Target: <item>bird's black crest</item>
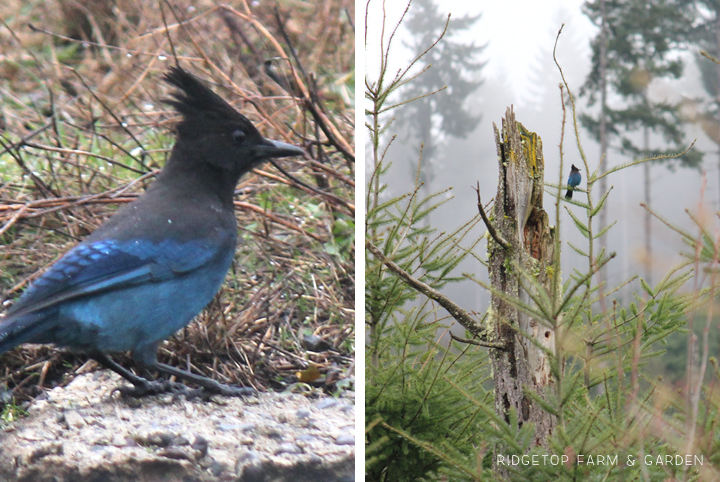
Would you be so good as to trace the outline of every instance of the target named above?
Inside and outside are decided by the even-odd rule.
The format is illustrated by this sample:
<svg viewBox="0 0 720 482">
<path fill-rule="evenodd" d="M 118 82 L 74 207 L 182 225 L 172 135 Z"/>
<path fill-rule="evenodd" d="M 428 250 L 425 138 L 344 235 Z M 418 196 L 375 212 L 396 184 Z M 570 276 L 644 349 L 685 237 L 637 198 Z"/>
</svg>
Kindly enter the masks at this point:
<svg viewBox="0 0 720 482">
<path fill-rule="evenodd" d="M 179 67 L 174 67 L 162 77 L 166 82 L 180 89 L 171 94 L 173 98 L 165 102 L 175 107 L 184 118 L 182 123 L 178 127 L 182 130 L 183 124 L 207 121 L 226 121 L 251 124 L 249 120 L 242 115 L 223 99 L 194 76 Z"/>
</svg>

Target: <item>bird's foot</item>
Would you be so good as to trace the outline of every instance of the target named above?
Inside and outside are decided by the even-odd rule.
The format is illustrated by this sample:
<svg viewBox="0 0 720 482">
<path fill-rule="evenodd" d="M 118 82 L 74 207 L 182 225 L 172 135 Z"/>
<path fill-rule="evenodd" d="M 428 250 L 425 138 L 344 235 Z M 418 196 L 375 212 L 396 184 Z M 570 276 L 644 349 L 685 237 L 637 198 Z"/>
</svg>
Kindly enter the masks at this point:
<svg viewBox="0 0 720 482">
<path fill-rule="evenodd" d="M 218 387 L 203 387 L 202 390 L 210 394 L 216 394 L 229 397 L 246 397 L 256 395 L 257 393 L 254 388 L 246 387 L 232 387 L 227 385 L 219 384 L 218 382 Z"/>
<path fill-rule="evenodd" d="M 182 383 L 172 382 L 164 380 L 150 381 L 144 379 L 144 382 L 133 386 L 123 386 L 116 388 L 123 398 L 140 398 L 148 396 L 167 394 L 182 396 L 189 400 L 200 397 L 203 398 L 208 398 L 213 395 L 218 395 L 230 397 L 247 397 L 257 394 L 253 388 L 245 387 L 232 387 L 225 385 L 219 383 L 215 386 L 202 387 L 195 389 L 190 388 Z"/>
<path fill-rule="evenodd" d="M 213 395 L 218 395 L 228 397 L 238 397 L 243 398 L 255 395 L 258 393 L 252 388 L 246 387 L 233 387 L 221 384 L 218 383 L 218 386 L 208 387 L 200 387 L 196 389 L 187 389 L 187 391 L 183 393 L 187 400 L 190 400 L 198 397 L 206 401 L 210 400 Z"/>
<path fill-rule="evenodd" d="M 187 395 L 191 390 L 183 384 L 162 380 L 152 381 L 144 380 L 143 378 L 143 383 L 138 383 L 131 387 L 127 386 L 121 386 L 114 389 L 117 391 L 125 398 L 139 398 L 156 395 L 167 394 Z"/>
<path fill-rule="evenodd" d="M 159 371 L 167 376 L 172 376 L 192 383 L 202 388 L 192 396 L 197 396 L 200 394 L 205 397 L 213 395 L 218 395 L 230 397 L 245 397 L 255 395 L 256 391 L 252 388 L 248 387 L 233 387 L 218 382 L 210 378 L 188 372 L 172 366 L 160 363 L 157 363 L 153 366 Z"/>
</svg>

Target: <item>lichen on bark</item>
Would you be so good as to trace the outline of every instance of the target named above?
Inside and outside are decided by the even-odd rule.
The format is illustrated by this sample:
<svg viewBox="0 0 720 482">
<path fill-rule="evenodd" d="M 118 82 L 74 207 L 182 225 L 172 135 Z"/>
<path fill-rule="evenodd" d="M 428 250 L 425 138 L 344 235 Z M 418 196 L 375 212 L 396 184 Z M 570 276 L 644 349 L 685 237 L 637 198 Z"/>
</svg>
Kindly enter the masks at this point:
<svg viewBox="0 0 720 482">
<path fill-rule="evenodd" d="M 524 273 L 531 276 L 549 292 L 551 291 L 555 231 L 549 226 L 549 218 L 542 205 L 543 196 L 544 164 L 541 138 L 516 122 L 513 110 L 509 108 L 502 122 L 502 131 L 495 130 L 500 176 L 494 205 L 493 224 L 499 236 L 509 243 L 506 249 L 497 243 L 489 243 L 489 273 L 494 292 L 491 302 L 493 329 L 496 340 L 504 344 L 505 350 L 492 350 L 493 369 L 496 397 L 496 410 L 509 423 L 509 411 L 514 408 L 517 412 L 519 426 L 529 422 L 535 424 L 535 445 L 547 446 L 547 440 L 555 427 L 556 420 L 526 393 L 529 389 L 546 399 L 545 392 L 553 388 L 549 356 L 540 346 L 551 351 L 554 344 L 554 333 L 547 320 L 534 319 L 509 302 L 508 298 L 532 305 L 532 299 L 523 288 L 532 289 L 532 284 L 528 282 L 521 284 L 520 280 Z"/>
</svg>

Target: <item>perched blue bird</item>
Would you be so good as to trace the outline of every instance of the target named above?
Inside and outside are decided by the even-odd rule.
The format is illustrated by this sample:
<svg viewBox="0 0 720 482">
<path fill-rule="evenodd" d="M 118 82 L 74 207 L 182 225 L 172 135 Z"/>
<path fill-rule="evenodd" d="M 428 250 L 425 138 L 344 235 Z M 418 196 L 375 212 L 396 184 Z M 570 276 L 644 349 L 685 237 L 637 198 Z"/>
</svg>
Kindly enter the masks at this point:
<svg viewBox="0 0 720 482">
<path fill-rule="evenodd" d="M 139 396 L 177 390 L 181 385 L 141 378 L 110 359 L 107 353 L 129 351 L 140 365 L 193 382 L 214 393 L 241 395 L 248 393 L 247 389 L 227 387 L 213 380 L 160 363 L 156 359 L 157 345 L 187 324 L 209 303 L 220 287 L 229 269 L 235 252 L 237 231 L 233 200 L 235 187 L 241 176 L 268 159 L 301 155 L 305 152 L 296 146 L 265 139 L 247 119 L 193 76 L 176 66 L 163 79 L 178 89 L 168 101 L 182 116 L 170 157 L 154 183 L 136 200 L 120 210 L 103 225 L 49 268 L 11 307 L 0 321 L 0 354 L 24 343 L 47 343 L 82 351 L 131 382 L 135 387 L 120 390 L 125 394 Z"/>
<path fill-rule="evenodd" d="M 571 167 L 571 172 L 569 176 L 567 184 L 568 184 L 569 188 L 566 193 L 565 198 L 568 199 L 572 199 L 573 189 L 581 183 L 582 177 L 578 168 L 573 164 Z"/>
</svg>

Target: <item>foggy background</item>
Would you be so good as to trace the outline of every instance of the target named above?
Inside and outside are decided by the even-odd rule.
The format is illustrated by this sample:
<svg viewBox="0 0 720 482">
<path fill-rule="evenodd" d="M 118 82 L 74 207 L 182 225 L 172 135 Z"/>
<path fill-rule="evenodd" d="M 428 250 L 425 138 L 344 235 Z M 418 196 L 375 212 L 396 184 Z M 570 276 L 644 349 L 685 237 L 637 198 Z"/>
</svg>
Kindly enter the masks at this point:
<svg viewBox="0 0 720 482">
<path fill-rule="evenodd" d="M 586 99 L 577 95 L 588 75 L 591 63 L 590 41 L 599 31 L 582 12 L 583 1 L 554 0 L 541 2 L 517 1 L 499 2 L 435 1 L 439 12 L 452 13 L 452 19 L 481 14 L 473 26 L 452 40 L 486 47 L 477 58 L 486 63 L 474 78 L 483 82 L 467 99 L 468 111 L 483 116 L 476 128 L 464 138 L 441 135 L 434 129 L 435 148 L 431 157 L 424 156 L 423 163 L 431 163 L 433 175 L 428 192 L 434 193 L 452 186 L 452 198 L 430 216 L 430 224 L 439 232 L 450 232 L 477 215 L 475 184 L 479 181 L 483 202 L 487 203 L 497 193 L 498 169 L 492 123 L 499 125 L 507 107 L 514 105 L 516 119 L 542 138 L 546 183 L 566 183 L 572 162 L 583 170 L 581 188 L 586 188 L 587 176 L 576 145 L 569 107 L 564 140 L 564 171 L 559 179 L 559 151 L 562 111 L 558 85 L 562 80 L 551 55 L 558 30 L 565 24 L 558 43 L 557 56 L 578 107 L 578 112 L 597 114 L 599 107 L 587 108 Z M 697 232 L 685 211 L 698 212 L 703 175 L 707 177 L 705 204 L 714 211 L 720 202 L 717 147 L 696 124 L 685 123 L 685 147 L 698 138 L 694 148 L 705 153 L 700 169 L 668 168 L 668 164 L 653 164 L 651 170 L 651 208 L 678 226 Z M 607 235 L 608 251 L 618 254 L 607 266 L 607 279 L 610 289 L 636 274 L 645 274 L 644 225 L 644 183 L 643 166 L 639 165 L 610 175 L 607 186 L 614 186 L 606 204 L 608 225 L 617 220 Z M 392 134 L 399 134 L 385 158 L 394 164 L 382 181 L 389 186 L 385 198 L 412 191 L 421 142 L 412 137 L 399 120 L 392 125 L 381 146 L 385 146 Z M 693 52 L 677 52 L 685 65 L 680 80 L 653 80 L 649 88 L 650 100 L 676 102 L 684 98 L 707 98 Z M 685 248 L 679 235 L 654 218 L 652 224 L 653 271 L 652 284 L 656 284 L 672 266 L 682 261 L 679 252 Z M 575 269 L 586 272 L 588 263 L 567 245 L 568 241 L 586 251 L 587 243 L 562 206 L 561 225 L 563 280 Z M 488 308 L 489 294 L 470 280 L 448 285 L 443 291 L 466 310 L 482 313 Z M 377 79 L 382 2 L 370 3 L 367 25 L 366 76 L 373 81 Z M 410 48 L 412 41 L 405 26 L 401 25 L 391 48 L 389 72 L 391 76 L 412 59 Z M 580 126 L 580 138 L 591 168 L 598 167 L 600 149 L 586 129 Z M 387 2 L 386 40 L 407 5 L 403 2 Z M 634 159 L 619 152 L 617 137 L 611 137 L 607 163 L 611 167 Z M 487 269 L 469 257 L 455 272 L 473 272 L 478 278 L 487 279 Z M 543 206 L 556 226 L 554 197 L 546 193 Z M 637 280 L 619 294 L 625 305 L 631 293 L 640 291 Z M 620 104 L 609 85 L 608 105 L 617 109 Z M 582 220 L 586 220 L 584 209 L 565 203 Z M 367 178 L 372 172 L 372 158 L 369 152 L 365 155 Z M 473 232 L 476 239 L 486 231 L 481 221 Z M 475 251 L 484 259 L 486 252 L 484 239 Z M 601 195 L 598 182 L 593 191 L 596 203 Z M 639 130 L 633 140 L 642 145 L 642 134 Z M 660 144 L 660 138 L 652 133 L 651 144 Z M 401 120 L 403 106 L 392 114 Z M 585 193 L 575 193 L 578 200 L 585 201 Z M 427 65 L 422 60 L 414 72 Z M 445 90 L 436 96 L 452 95 Z M 464 244 L 469 245 L 473 238 L 467 237 Z M 595 233 L 600 229 L 595 218 Z"/>
</svg>

